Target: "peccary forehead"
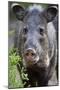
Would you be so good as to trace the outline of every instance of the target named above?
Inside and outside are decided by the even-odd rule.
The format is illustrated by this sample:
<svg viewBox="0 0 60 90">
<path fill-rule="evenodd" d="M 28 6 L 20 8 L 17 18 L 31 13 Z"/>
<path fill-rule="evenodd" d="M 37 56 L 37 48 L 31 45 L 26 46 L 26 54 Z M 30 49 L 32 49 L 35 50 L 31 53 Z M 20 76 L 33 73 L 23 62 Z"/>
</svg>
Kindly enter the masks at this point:
<svg viewBox="0 0 60 90">
<path fill-rule="evenodd" d="M 44 9 L 41 7 L 43 6 L 37 5 L 32 5 L 34 6 L 30 6 L 27 10 L 26 16 L 25 16 L 24 20 L 25 24 L 32 25 L 30 26 L 34 25 L 32 26 L 36 25 L 34 26 L 37 27 L 35 26 L 40 24 L 41 26 L 45 26 L 46 22 L 46 19 L 44 17 L 44 13 L 43 15 Z"/>
<path fill-rule="evenodd" d="M 34 4 L 33 6 L 29 6 L 28 9 L 29 12 L 36 10 L 40 12 L 43 12 L 44 10 L 44 8 L 40 5 L 38 5 Z"/>
</svg>

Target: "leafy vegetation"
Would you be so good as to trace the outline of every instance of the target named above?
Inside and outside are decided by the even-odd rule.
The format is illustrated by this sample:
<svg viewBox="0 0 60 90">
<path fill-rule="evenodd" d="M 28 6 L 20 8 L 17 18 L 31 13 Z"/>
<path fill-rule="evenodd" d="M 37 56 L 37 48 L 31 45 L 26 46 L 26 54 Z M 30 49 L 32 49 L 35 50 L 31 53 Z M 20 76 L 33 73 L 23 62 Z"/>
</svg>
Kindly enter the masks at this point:
<svg viewBox="0 0 60 90">
<path fill-rule="evenodd" d="M 24 67 L 22 62 L 22 58 L 17 54 L 17 49 L 14 49 L 14 48 L 10 50 L 9 53 L 9 57 L 8 66 L 9 64 L 8 69 L 8 80 L 9 88 L 20 88 L 18 87 L 23 88 L 24 87 L 29 79 L 28 80 L 28 75 L 25 68 Z M 27 85 L 27 87 L 28 87 L 28 86 Z"/>
</svg>

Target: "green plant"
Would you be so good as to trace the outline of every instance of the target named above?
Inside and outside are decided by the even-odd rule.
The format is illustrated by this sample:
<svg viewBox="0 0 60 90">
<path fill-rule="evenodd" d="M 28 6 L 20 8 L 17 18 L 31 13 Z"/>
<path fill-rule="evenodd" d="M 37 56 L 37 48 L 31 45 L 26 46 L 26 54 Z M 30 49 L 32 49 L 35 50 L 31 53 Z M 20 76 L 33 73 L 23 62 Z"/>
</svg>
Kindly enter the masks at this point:
<svg viewBox="0 0 60 90">
<path fill-rule="evenodd" d="M 26 82 L 26 81 L 30 80 L 28 79 L 28 75 L 24 66 L 23 67 L 22 57 L 17 54 L 17 49 L 14 48 L 9 51 L 9 54 L 8 59 L 9 57 L 8 64 L 8 80 L 9 88 L 19 88 L 19 87 L 23 88 L 25 86 Z M 27 87 L 28 87 L 28 86 L 27 85 Z"/>
</svg>

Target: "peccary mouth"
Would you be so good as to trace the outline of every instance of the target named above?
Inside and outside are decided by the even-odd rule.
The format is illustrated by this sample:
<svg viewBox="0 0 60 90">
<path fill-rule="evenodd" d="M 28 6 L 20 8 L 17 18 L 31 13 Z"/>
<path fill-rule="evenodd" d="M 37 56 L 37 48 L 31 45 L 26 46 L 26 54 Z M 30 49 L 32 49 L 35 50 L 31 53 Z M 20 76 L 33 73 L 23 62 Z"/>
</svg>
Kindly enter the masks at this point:
<svg viewBox="0 0 60 90">
<path fill-rule="evenodd" d="M 24 59 L 26 64 L 29 66 L 35 64 L 39 61 L 39 56 L 37 55 L 34 57 L 23 57 L 23 59 Z"/>
<path fill-rule="evenodd" d="M 34 66 L 32 65 L 37 65 L 41 68 L 50 66 L 49 65 L 49 58 L 47 54 L 46 57 L 44 60 L 41 60 L 39 56 L 37 54 L 34 58 L 28 57 L 30 58 L 23 56 L 23 59 L 27 67 Z"/>
</svg>

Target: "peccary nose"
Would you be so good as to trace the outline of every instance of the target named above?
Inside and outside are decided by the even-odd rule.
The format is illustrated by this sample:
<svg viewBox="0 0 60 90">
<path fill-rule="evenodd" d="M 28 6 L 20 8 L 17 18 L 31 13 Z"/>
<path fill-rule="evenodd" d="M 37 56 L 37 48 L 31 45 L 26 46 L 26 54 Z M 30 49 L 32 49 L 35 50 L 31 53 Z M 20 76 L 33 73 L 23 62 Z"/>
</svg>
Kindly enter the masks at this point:
<svg viewBox="0 0 60 90">
<path fill-rule="evenodd" d="M 30 48 L 26 50 L 24 56 L 27 57 L 25 58 L 29 60 L 34 58 L 36 55 L 36 51 L 33 49 Z"/>
</svg>

